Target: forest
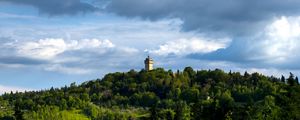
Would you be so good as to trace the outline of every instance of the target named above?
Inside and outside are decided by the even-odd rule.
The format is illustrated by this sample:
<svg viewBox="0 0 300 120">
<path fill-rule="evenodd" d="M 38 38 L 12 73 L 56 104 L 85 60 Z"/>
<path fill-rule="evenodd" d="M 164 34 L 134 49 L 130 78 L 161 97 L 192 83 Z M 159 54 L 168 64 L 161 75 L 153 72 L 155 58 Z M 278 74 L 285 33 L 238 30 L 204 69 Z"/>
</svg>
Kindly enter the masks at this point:
<svg viewBox="0 0 300 120">
<path fill-rule="evenodd" d="M 191 67 L 187 67 L 182 71 L 163 70 L 163 68 L 159 68 L 149 71 L 142 70 L 138 71 L 132 70 L 125 72 L 110 73 L 99 79 L 92 80 L 79 84 L 74 83 L 60 88 L 50 88 L 45 90 L 5 93 L 0 96 L 0 119 L 7 120 L 251 120 L 255 119 L 262 120 L 279 120 L 283 119 L 290 120 L 300 120 L 300 88 L 298 78 L 291 73 L 289 76 L 276 77 L 263 75 L 259 73 L 237 72 L 225 72 L 219 69 L 211 70 L 195 70 Z"/>
</svg>

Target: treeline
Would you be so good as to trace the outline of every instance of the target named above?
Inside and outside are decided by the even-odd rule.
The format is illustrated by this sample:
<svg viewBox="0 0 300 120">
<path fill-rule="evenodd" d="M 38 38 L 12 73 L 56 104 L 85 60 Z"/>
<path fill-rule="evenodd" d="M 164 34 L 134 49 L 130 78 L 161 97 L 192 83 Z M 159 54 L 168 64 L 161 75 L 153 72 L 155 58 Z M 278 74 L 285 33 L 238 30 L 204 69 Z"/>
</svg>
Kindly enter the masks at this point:
<svg viewBox="0 0 300 120">
<path fill-rule="evenodd" d="M 52 88 L 48 90 L 34 91 L 19 93 L 6 93 L 0 96 L 0 119 L 35 120 L 35 119 L 44 120 L 55 120 L 59 119 L 64 120 L 82 120 L 86 119 L 99 120 L 110 120 L 114 119 L 125 120 L 133 120 L 140 119 L 157 120 L 161 119 L 166 120 L 208 120 L 212 119 L 216 120 L 245 119 L 262 119 L 266 120 L 293 119 L 300 119 L 300 88 L 298 78 L 291 73 L 287 78 L 283 76 L 280 78 L 265 76 L 258 73 L 247 73 L 231 72 L 227 73 L 219 69 L 213 70 L 194 70 L 190 67 L 186 67 L 183 71 L 178 71 L 174 72 L 170 70 L 167 71 L 161 68 L 150 71 L 143 70 L 139 71 L 129 70 L 131 71 L 123 73 L 119 72 L 107 74 L 101 79 L 85 82 L 79 85 L 73 84 L 60 88 Z"/>
</svg>

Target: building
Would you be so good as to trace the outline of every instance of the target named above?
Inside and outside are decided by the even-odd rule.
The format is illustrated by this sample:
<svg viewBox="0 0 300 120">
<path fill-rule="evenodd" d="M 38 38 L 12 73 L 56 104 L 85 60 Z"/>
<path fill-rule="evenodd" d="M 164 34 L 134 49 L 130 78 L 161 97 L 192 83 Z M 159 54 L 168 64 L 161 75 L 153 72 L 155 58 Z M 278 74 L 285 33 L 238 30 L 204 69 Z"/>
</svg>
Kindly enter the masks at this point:
<svg viewBox="0 0 300 120">
<path fill-rule="evenodd" d="M 153 70 L 153 66 L 154 62 L 153 59 L 148 56 L 144 61 L 145 65 L 145 70 L 148 71 Z"/>
</svg>

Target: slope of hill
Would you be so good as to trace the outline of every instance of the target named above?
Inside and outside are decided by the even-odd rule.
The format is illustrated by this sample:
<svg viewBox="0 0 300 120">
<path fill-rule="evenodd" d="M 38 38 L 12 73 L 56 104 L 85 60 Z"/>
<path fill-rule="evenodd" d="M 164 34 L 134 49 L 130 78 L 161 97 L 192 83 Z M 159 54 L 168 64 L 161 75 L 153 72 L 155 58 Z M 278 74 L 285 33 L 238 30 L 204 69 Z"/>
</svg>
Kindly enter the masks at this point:
<svg viewBox="0 0 300 120">
<path fill-rule="evenodd" d="M 125 73 L 118 72 L 107 74 L 104 78 L 85 82 L 79 85 L 73 83 L 69 86 L 40 91 L 19 93 L 8 93 L 0 96 L 0 119 L 25 119 L 32 120 L 36 119 L 47 120 L 75 120 L 94 119 L 92 120 L 131 119 L 150 119 L 185 120 L 192 119 L 196 120 L 203 119 L 273 119 L 300 119 L 300 88 L 297 77 L 292 74 L 286 79 L 284 77 L 280 78 L 270 77 L 255 73 L 250 74 L 246 72 L 242 74 L 238 72 L 232 72 L 226 73 L 220 69 L 195 71 L 191 67 L 187 67 L 182 71 L 171 72 L 160 68 L 148 72 L 143 70 L 138 72 L 133 70 Z"/>
</svg>

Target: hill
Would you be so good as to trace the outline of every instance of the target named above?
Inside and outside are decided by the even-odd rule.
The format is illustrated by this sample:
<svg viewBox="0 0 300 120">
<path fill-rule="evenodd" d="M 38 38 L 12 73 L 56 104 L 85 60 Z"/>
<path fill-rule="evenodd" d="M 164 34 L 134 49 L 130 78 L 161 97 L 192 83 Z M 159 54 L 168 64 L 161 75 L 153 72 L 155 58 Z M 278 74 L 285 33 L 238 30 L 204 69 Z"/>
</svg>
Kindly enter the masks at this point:
<svg viewBox="0 0 300 120">
<path fill-rule="evenodd" d="M 203 119 L 215 119 L 219 120 L 226 119 L 273 119 L 300 119 L 300 88 L 298 78 L 291 73 L 287 80 L 283 75 L 280 79 L 272 76 L 267 76 L 257 73 L 250 74 L 246 72 L 242 74 L 238 72 L 231 72 L 227 73 L 219 69 L 213 70 L 206 70 L 194 71 L 191 67 L 187 67 L 182 71 L 178 71 L 174 72 L 160 68 L 149 71 L 142 70 L 137 72 L 133 70 L 123 73 L 119 72 L 106 74 L 103 78 L 85 82 L 79 85 L 73 84 L 60 88 L 52 88 L 48 90 L 32 91 L 21 93 L 7 93 L 0 96 L 0 118 L 3 119 L 33 120 L 37 119 L 44 120 L 82 120 L 86 119 L 99 120 L 107 120 L 116 119 L 123 120 L 146 119 L 187 120 L 192 119 L 196 120 Z"/>
</svg>

